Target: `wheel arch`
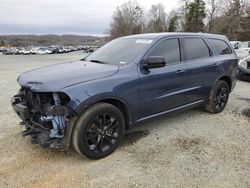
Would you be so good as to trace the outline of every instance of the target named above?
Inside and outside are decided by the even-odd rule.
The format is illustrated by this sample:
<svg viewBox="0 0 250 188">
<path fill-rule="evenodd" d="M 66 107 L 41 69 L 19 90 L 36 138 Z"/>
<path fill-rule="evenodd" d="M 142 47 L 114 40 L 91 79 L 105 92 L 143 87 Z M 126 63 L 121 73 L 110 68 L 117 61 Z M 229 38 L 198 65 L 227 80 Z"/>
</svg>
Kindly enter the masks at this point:
<svg viewBox="0 0 250 188">
<path fill-rule="evenodd" d="M 67 127 L 66 134 L 65 143 L 66 141 L 66 150 L 68 149 L 72 141 L 72 133 L 75 126 L 81 114 L 93 105 L 102 102 L 110 104 L 116 107 L 123 113 L 125 120 L 125 128 L 127 131 L 134 121 L 133 117 L 131 113 L 130 108 L 127 103 L 123 100 L 119 98 L 115 97 L 106 97 L 104 98 L 94 99 L 87 102 L 81 105 L 82 106 L 77 109 L 77 115 L 71 119 Z"/>
<path fill-rule="evenodd" d="M 204 109 L 209 112 L 214 114 L 217 113 L 221 112 L 224 108 L 225 107 L 224 105 L 223 109 L 218 111 L 219 110 L 214 109 L 212 102 L 213 98 L 213 94 L 214 90 L 215 89 L 217 84 L 219 81 L 223 81 L 227 83 L 229 88 L 229 93 L 232 89 L 232 84 L 233 84 L 231 79 L 230 76 L 226 75 L 222 75 L 224 76 L 219 77 L 214 83 L 210 91 L 209 96 L 206 102 L 205 101 Z M 227 99 L 228 101 L 228 96 Z M 227 104 L 227 101 L 226 102 Z"/>
<path fill-rule="evenodd" d="M 127 130 L 132 123 L 132 116 L 130 112 L 130 110 L 128 106 L 125 102 L 115 98 L 106 98 L 108 99 L 103 99 L 96 102 L 96 103 L 100 102 L 104 102 L 112 105 L 119 109 L 122 113 L 124 115 L 126 127 L 125 127 Z"/>
<path fill-rule="evenodd" d="M 229 86 L 229 90 L 231 93 L 232 87 L 232 81 L 230 77 L 231 76 L 225 75 L 220 76 L 218 79 L 217 78 L 210 89 L 210 91 L 208 97 L 208 98 L 205 103 L 208 103 L 211 99 L 212 94 L 213 90 L 213 89 L 218 81 L 221 80 L 225 81 L 228 85 Z"/>
<path fill-rule="evenodd" d="M 126 127 L 126 129 L 128 129 L 130 125 L 134 122 L 134 117 L 131 112 L 131 108 L 130 107 L 126 101 L 119 97 L 113 96 L 102 97 L 98 96 L 99 97 L 93 97 L 93 98 L 86 101 L 80 105 L 79 106 L 76 110 L 76 111 L 78 115 L 76 116 L 78 116 L 93 105 L 97 103 L 103 102 L 106 103 L 110 104 L 114 106 L 120 110 L 123 114 L 125 119 Z"/>
<path fill-rule="evenodd" d="M 225 76 L 221 76 L 216 82 L 219 80 L 223 80 L 224 81 L 228 84 L 230 93 L 232 89 L 232 81 L 230 77 L 231 76 L 223 75 Z M 214 86 L 216 84 L 215 82 Z"/>
</svg>

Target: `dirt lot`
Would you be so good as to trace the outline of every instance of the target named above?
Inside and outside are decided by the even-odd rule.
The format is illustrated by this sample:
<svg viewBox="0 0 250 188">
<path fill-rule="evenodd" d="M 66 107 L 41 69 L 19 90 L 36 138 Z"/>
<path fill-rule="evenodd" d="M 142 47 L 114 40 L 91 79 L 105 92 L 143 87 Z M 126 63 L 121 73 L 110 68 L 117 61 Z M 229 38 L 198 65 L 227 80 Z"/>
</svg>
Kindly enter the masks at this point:
<svg viewBox="0 0 250 188">
<path fill-rule="evenodd" d="M 79 59 L 83 55 L 79 52 L 70 54 L 35 56 L 6 56 L 0 55 L 0 152 L 0 187 L 126 187 L 241 187 L 250 187 L 250 83 L 239 81 L 231 96 L 228 104 L 224 112 L 216 115 L 212 115 L 197 109 L 182 113 L 162 117 L 143 123 L 127 134 L 119 148 L 111 155 L 101 160 L 95 161 L 81 158 L 73 151 L 66 153 L 50 150 L 46 150 L 31 144 L 28 138 L 23 138 L 20 133 L 21 129 L 18 118 L 11 109 L 10 100 L 11 96 L 16 93 L 19 87 L 16 81 L 17 76 L 22 72 L 33 68 L 55 63 Z"/>
</svg>

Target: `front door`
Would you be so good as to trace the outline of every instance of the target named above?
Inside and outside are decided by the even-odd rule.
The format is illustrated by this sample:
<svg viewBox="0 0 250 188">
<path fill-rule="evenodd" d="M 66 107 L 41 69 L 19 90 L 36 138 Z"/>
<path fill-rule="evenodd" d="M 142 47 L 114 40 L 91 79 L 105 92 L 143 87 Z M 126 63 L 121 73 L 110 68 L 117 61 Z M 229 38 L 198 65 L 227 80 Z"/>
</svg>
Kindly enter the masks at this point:
<svg viewBox="0 0 250 188">
<path fill-rule="evenodd" d="M 140 76 L 139 80 L 140 86 L 140 118 L 144 118 L 148 116 L 152 115 L 172 109 L 186 104 L 185 98 L 187 81 L 186 76 L 186 70 L 185 63 L 183 62 L 181 57 L 180 42 L 178 38 L 172 38 L 168 39 L 165 39 L 157 43 L 149 52 L 144 59 L 150 56 L 163 56 L 166 62 L 166 66 L 161 68 L 157 68 L 145 70 L 140 66 L 139 71 Z"/>
</svg>

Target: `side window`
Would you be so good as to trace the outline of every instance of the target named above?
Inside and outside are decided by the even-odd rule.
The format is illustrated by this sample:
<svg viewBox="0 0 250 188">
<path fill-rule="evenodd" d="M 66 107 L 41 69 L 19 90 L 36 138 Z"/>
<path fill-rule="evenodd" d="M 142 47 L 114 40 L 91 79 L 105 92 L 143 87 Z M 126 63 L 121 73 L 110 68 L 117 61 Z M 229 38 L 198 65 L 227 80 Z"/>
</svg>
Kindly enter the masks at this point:
<svg viewBox="0 0 250 188">
<path fill-rule="evenodd" d="M 185 53 L 186 57 L 186 60 L 191 60 L 203 58 L 210 57 L 212 55 L 211 51 L 206 44 L 201 38 L 184 38 L 183 40 Z"/>
<path fill-rule="evenodd" d="M 223 41 L 218 39 L 208 39 L 208 40 L 214 47 L 217 53 L 221 55 L 230 54 L 232 54 L 232 51 L 226 43 L 226 42 Z"/>
<path fill-rule="evenodd" d="M 149 55 L 152 56 L 163 56 L 165 58 L 166 64 L 171 64 L 180 62 L 180 54 L 179 43 L 178 39 L 167 39 L 163 41 L 162 41 L 151 51 Z"/>
</svg>

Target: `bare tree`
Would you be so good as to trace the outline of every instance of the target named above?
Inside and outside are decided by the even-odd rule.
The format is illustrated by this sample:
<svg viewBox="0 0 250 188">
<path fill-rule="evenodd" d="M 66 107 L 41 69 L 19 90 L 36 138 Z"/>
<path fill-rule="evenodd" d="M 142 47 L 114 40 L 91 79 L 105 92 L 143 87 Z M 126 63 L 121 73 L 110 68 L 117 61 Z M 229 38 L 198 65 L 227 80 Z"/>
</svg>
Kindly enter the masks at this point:
<svg viewBox="0 0 250 188">
<path fill-rule="evenodd" d="M 213 20 L 213 32 L 223 34 L 227 36 L 230 40 L 249 40 L 250 36 L 250 29 L 249 24 L 248 26 L 250 16 L 248 12 L 249 2 L 249 0 L 225 0 L 220 3 L 220 4 L 224 4 L 220 11 L 220 15 L 216 15 Z"/>
<path fill-rule="evenodd" d="M 146 32 L 182 31 L 202 31 L 206 22 L 207 32 L 217 33 L 225 35 L 231 40 L 250 40 L 250 0 L 179 0 L 179 5 L 178 9 L 174 9 L 167 15 L 164 6 L 161 4 L 153 5 L 147 14 L 148 18 L 146 25 L 144 11 L 136 1 L 130 1 L 118 7 L 114 13 L 109 32 L 112 38 L 128 35 Z M 206 1 L 206 6 L 205 5 L 204 1 Z"/>
<path fill-rule="evenodd" d="M 214 18 L 216 17 L 218 9 L 219 11 L 220 9 L 220 3 L 223 1 L 219 0 L 206 0 L 207 7 L 206 12 L 207 12 L 208 28 L 208 32 L 213 32 L 214 30 Z"/>
<path fill-rule="evenodd" d="M 186 19 L 185 20 L 186 16 L 186 15 L 188 11 L 188 4 L 192 1 L 190 0 L 179 0 L 179 3 L 178 1 L 179 8 L 173 11 L 177 12 L 175 13 L 178 14 L 178 19 L 179 29 L 176 29 L 180 31 L 185 31 Z"/>
<path fill-rule="evenodd" d="M 152 5 L 150 10 L 149 11 L 149 18 L 147 30 L 149 32 L 166 32 L 167 30 L 167 25 L 166 20 L 167 14 L 166 14 L 164 5 L 161 2 L 160 4 L 154 5 Z"/>
<path fill-rule="evenodd" d="M 225 20 L 227 24 L 225 26 L 225 30 L 228 37 L 234 40 L 239 40 L 240 37 L 241 39 L 241 33 L 245 31 L 242 30 L 242 22 L 244 22 L 244 15 L 246 14 L 247 0 L 228 0 L 228 9 L 225 14 Z"/>
<path fill-rule="evenodd" d="M 137 1 L 130 1 L 126 3 L 117 8 L 113 16 L 112 21 L 110 27 L 110 34 L 111 38 L 115 38 L 128 35 L 142 33 L 143 31 L 144 24 L 144 20 L 143 15 L 144 13 Z"/>
</svg>

